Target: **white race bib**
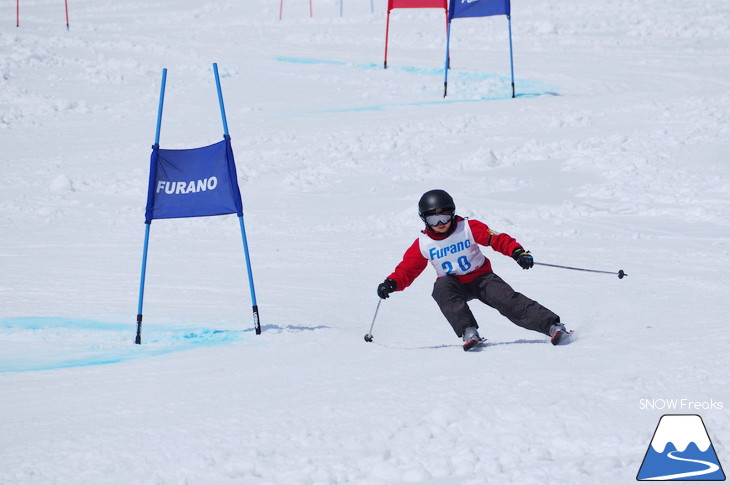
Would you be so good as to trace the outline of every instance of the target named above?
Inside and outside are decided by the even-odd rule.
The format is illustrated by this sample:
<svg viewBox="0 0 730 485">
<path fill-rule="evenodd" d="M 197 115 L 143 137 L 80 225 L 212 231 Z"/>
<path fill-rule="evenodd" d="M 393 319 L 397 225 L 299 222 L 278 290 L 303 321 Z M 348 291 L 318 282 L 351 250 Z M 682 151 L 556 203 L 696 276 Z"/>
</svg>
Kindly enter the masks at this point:
<svg viewBox="0 0 730 485">
<path fill-rule="evenodd" d="M 475 241 L 467 220 L 462 220 L 457 223 L 456 229 L 450 236 L 442 240 L 435 240 L 423 233 L 419 238 L 419 244 L 422 255 L 433 265 L 439 277 L 450 275 L 464 275 L 472 272 L 483 265 L 486 258 L 481 252 L 478 245 Z"/>
</svg>

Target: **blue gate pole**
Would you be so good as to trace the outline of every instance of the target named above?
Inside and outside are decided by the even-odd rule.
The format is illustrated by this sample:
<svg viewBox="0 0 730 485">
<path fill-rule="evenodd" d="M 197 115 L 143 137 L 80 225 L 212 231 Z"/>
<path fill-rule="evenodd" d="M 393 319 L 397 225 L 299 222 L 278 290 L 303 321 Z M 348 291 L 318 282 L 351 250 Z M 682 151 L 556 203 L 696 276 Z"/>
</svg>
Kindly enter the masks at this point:
<svg viewBox="0 0 730 485">
<path fill-rule="evenodd" d="M 444 99 L 447 95 L 447 89 L 448 75 L 450 60 L 450 55 L 449 51 L 450 47 L 450 35 L 451 19 L 448 20 L 447 27 L 447 32 L 446 53 L 446 57 L 444 71 Z"/>
<path fill-rule="evenodd" d="M 255 331 L 257 335 L 261 334 L 261 326 L 255 291 L 248 247 L 243 215 L 239 215 L 239 220 L 241 232 L 248 275 L 248 279 L 251 293 L 252 303 L 252 307 Z"/>
<path fill-rule="evenodd" d="M 244 222 L 242 212 L 238 216 L 239 220 L 247 269 L 252 305 L 255 332 L 257 335 L 261 334 L 261 328 L 259 312 L 257 304 L 249 252 Z M 223 100 L 219 74 L 216 62 L 213 66 L 220 108 L 224 130 L 224 137 L 230 138 Z"/>
<path fill-rule="evenodd" d="M 217 63 L 213 63 L 213 66 L 215 78 L 218 97 L 224 131 L 224 136 L 228 137 L 229 133 L 226 115 L 223 100 L 221 87 L 218 68 Z"/>
<path fill-rule="evenodd" d="M 145 227 L 145 233 L 143 250 L 142 267 L 140 281 L 140 285 L 137 318 L 137 329 L 135 341 L 135 344 L 141 344 L 142 311 L 144 294 L 144 289 L 146 273 L 146 269 L 150 229 L 151 225 L 150 222 L 146 222 Z"/>
<path fill-rule="evenodd" d="M 141 344 L 141 332 L 143 307 L 144 291 L 145 282 L 150 229 L 151 225 L 151 220 L 145 221 L 145 235 L 144 240 L 142 264 L 138 304 L 137 321 L 137 329 L 136 333 L 135 344 Z M 167 69 L 163 68 L 160 94 L 156 129 L 155 142 L 152 148 L 156 151 L 159 147 L 159 142 L 165 90 L 166 82 Z"/>
<path fill-rule="evenodd" d="M 512 98 L 515 98 L 515 93 L 514 70 L 513 55 L 512 36 L 511 19 L 511 15 L 507 15 L 508 23 L 509 36 L 510 56 L 511 78 L 512 94 Z"/>
</svg>

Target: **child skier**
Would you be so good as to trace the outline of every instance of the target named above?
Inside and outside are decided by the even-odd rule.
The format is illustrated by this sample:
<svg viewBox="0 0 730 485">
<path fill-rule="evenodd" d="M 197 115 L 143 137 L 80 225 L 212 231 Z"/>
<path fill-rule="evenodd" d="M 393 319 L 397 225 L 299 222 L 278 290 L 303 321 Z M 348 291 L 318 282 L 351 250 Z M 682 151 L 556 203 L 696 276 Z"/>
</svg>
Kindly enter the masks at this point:
<svg viewBox="0 0 730 485">
<path fill-rule="evenodd" d="M 429 261 L 438 273 L 432 295 L 457 336 L 462 337 L 464 350 L 470 350 L 482 340 L 477 331 L 478 325 L 467 303 L 475 298 L 496 309 L 516 325 L 548 335 L 553 345 L 568 343 L 570 334 L 566 330 L 558 315 L 536 302 L 517 292 L 492 271 L 490 261 L 481 253 L 480 246 L 490 246 L 493 250 L 513 258 L 524 270 L 533 267 L 533 257 L 511 236 L 493 231 L 485 224 L 476 220 L 468 220 L 455 214 L 455 205 L 451 196 L 443 190 L 431 190 L 422 195 L 418 205 L 419 215 L 427 227 L 405 253 L 402 261 L 377 289 L 378 296 L 383 299 L 388 298 L 391 292 L 404 290 L 418 277 Z"/>
</svg>

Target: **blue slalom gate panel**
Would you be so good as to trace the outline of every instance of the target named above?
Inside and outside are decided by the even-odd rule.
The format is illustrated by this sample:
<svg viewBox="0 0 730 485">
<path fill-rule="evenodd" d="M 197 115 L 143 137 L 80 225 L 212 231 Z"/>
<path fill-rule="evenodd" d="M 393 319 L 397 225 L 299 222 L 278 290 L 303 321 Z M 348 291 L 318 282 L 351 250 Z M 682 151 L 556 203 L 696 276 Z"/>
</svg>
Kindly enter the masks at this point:
<svg viewBox="0 0 730 485">
<path fill-rule="evenodd" d="M 457 18 L 478 17 L 500 15 L 510 15 L 510 0 L 450 0 L 449 11 L 449 19 Z"/>
<path fill-rule="evenodd" d="M 226 138 L 220 142 L 206 147 L 187 149 L 154 149 L 151 156 L 150 173 L 146 211 L 146 220 L 173 218 L 212 216 L 235 213 L 240 215 L 242 211 L 241 195 L 236 176 L 236 172 L 230 138 Z"/>
</svg>

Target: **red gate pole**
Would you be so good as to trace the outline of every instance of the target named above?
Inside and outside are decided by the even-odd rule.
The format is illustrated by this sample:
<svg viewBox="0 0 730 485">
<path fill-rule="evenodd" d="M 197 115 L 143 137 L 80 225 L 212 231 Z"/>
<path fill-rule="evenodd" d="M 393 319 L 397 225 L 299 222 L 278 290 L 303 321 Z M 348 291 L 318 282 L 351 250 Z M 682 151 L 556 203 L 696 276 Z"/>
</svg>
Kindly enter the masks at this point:
<svg viewBox="0 0 730 485">
<path fill-rule="evenodd" d="M 388 49 L 389 27 L 389 21 L 391 10 L 389 9 L 387 13 L 386 22 L 386 30 L 385 43 L 384 64 L 384 69 L 387 69 L 387 57 Z"/>
<path fill-rule="evenodd" d="M 70 30 L 69 20 L 68 5 L 68 0 L 63 0 L 65 1 L 65 5 L 66 21 L 67 30 Z"/>
</svg>

